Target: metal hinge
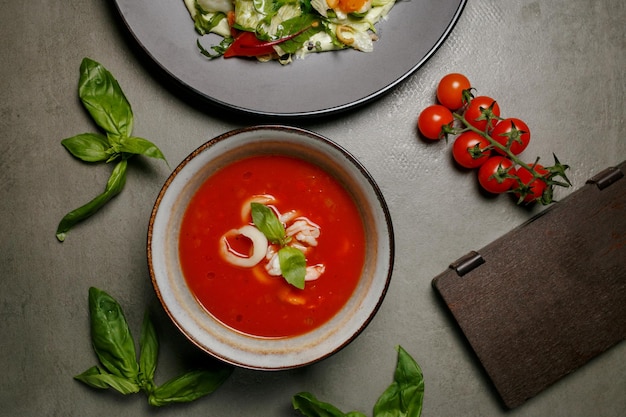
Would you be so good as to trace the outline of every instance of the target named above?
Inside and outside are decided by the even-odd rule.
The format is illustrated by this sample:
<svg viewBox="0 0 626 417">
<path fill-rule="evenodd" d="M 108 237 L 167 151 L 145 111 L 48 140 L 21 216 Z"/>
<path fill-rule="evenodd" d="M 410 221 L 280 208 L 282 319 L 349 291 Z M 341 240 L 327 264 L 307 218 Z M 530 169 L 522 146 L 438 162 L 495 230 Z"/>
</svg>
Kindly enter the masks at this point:
<svg viewBox="0 0 626 417">
<path fill-rule="evenodd" d="M 485 261 L 480 254 L 474 251 L 472 251 L 450 264 L 450 268 L 455 270 L 459 276 L 463 276 L 477 267 L 485 263 Z"/>
<path fill-rule="evenodd" d="M 614 183 L 623 177 L 624 177 L 624 173 L 617 167 L 610 167 L 597 174 L 587 181 L 587 183 L 595 184 L 601 191 L 605 188 Z"/>
</svg>

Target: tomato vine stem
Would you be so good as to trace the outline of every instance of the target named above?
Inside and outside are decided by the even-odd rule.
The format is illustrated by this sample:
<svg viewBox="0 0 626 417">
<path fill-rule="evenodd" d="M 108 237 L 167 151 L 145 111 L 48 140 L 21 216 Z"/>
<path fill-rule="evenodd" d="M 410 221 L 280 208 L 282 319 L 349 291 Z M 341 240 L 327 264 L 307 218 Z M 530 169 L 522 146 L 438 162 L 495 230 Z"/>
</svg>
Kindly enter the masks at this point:
<svg viewBox="0 0 626 417">
<path fill-rule="evenodd" d="M 519 158 L 510 150 L 510 146 L 506 146 L 495 140 L 487 133 L 485 131 L 478 129 L 470 124 L 463 115 L 457 113 L 453 113 L 453 117 L 458 120 L 462 122 L 465 127 L 460 133 L 466 131 L 472 131 L 480 135 L 489 141 L 490 145 L 494 148 L 496 148 L 506 153 L 507 157 L 513 161 L 516 164 L 529 170 L 530 171 L 534 172 L 528 164 L 524 162 Z M 542 178 L 540 175 L 536 178 Z"/>
<path fill-rule="evenodd" d="M 555 166 L 543 167 L 548 171 L 548 175 L 542 175 L 535 169 L 540 159 L 538 156 L 534 163 L 530 165 L 522 160 L 515 154 L 511 150 L 511 141 L 508 142 L 506 146 L 492 138 L 486 130 L 481 130 L 471 125 L 463 115 L 453 111 L 453 117 L 464 125 L 462 129 L 451 129 L 445 134 L 459 134 L 468 131 L 472 131 L 478 134 L 487 140 L 492 148 L 502 151 L 514 164 L 527 170 L 532 176 L 532 180 L 538 179 L 546 182 L 549 188 L 555 185 L 565 187 L 569 187 L 571 183 L 565 174 L 565 170 L 569 168 L 569 166 L 561 164 L 554 154 Z M 514 189 L 510 192 L 519 192 L 523 186 L 517 175 L 510 176 L 517 180 L 518 186 Z M 564 182 L 554 180 L 555 175 L 563 178 Z M 491 123 L 491 118 L 488 118 L 488 130 Z"/>
<path fill-rule="evenodd" d="M 553 166 L 544 166 L 538 157 L 532 162 L 525 162 L 519 156 L 527 146 L 530 140 L 530 130 L 523 120 L 511 117 L 507 118 L 500 117 L 500 108 L 497 101 L 488 96 L 475 96 L 475 90 L 466 76 L 459 73 L 451 73 L 444 76 L 437 85 L 436 95 L 438 103 L 426 107 L 420 112 L 417 122 L 418 131 L 425 139 L 438 140 L 445 138 L 447 143 L 450 136 L 456 136 L 452 151 L 453 157 L 460 166 L 467 168 L 478 168 L 478 181 L 483 189 L 493 194 L 512 193 L 518 198 L 517 204 L 537 202 L 546 205 L 553 202 L 554 186 L 570 187 L 571 183 L 565 173 L 569 166 L 561 163 L 553 153 L 554 162 Z"/>
</svg>

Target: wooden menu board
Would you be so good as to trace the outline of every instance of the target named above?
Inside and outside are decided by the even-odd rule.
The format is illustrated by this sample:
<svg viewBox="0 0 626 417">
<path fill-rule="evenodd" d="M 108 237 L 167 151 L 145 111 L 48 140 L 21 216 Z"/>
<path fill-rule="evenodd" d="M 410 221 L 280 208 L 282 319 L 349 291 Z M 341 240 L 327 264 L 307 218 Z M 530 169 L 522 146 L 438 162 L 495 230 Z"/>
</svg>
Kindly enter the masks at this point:
<svg viewBox="0 0 626 417">
<path fill-rule="evenodd" d="M 626 193 L 625 162 L 597 174 L 581 188 L 491 244 L 454 262 L 447 271 L 434 278 L 433 286 L 449 309 L 507 407 L 514 408 L 617 343 L 626 338 Z"/>
</svg>

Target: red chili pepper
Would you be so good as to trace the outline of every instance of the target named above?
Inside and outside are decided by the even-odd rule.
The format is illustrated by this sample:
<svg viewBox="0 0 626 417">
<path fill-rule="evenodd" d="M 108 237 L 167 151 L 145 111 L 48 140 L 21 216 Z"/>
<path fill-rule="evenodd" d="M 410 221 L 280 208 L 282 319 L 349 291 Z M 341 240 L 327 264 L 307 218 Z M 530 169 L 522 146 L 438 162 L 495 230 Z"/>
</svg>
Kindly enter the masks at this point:
<svg viewBox="0 0 626 417">
<path fill-rule="evenodd" d="M 226 58 L 239 56 L 242 57 L 253 57 L 271 54 L 275 52 L 273 46 L 278 45 L 294 38 L 312 27 L 317 27 L 320 22 L 313 22 L 311 25 L 292 34 L 276 40 L 270 41 L 264 41 L 257 38 L 255 34 L 256 33 L 244 31 L 235 36 L 234 40 L 225 52 L 223 56 Z"/>
<path fill-rule="evenodd" d="M 276 42 L 263 41 L 257 38 L 254 32 L 241 32 L 234 40 L 225 52 L 223 56 L 226 58 L 239 56 L 246 57 L 253 57 L 271 54 L 275 52 L 272 46 L 276 44 Z"/>
</svg>

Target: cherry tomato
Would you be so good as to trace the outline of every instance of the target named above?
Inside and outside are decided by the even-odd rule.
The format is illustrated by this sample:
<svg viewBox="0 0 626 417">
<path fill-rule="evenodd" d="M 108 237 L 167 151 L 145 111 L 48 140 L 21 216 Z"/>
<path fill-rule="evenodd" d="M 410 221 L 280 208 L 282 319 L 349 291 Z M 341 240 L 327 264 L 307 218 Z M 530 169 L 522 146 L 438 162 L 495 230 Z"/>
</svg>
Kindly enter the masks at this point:
<svg viewBox="0 0 626 417">
<path fill-rule="evenodd" d="M 420 114 L 418 118 L 418 127 L 423 136 L 434 141 L 440 139 L 444 136 L 442 129 L 444 126 L 452 124 L 454 119 L 450 110 L 441 105 L 432 105 L 425 108 Z"/>
<path fill-rule="evenodd" d="M 524 167 L 520 167 L 516 172 L 519 179 L 517 182 L 517 186 L 519 187 L 521 192 L 517 192 L 515 193 L 518 198 L 523 197 L 523 201 L 528 203 L 529 202 L 540 200 L 544 192 L 548 186 L 545 180 L 539 178 L 535 178 L 531 172 Z M 546 177 L 549 173 L 549 171 L 539 164 L 535 164 L 534 171 L 541 176 Z"/>
<path fill-rule="evenodd" d="M 486 131 L 488 120 L 487 115 L 490 115 L 491 123 L 490 127 L 493 127 L 496 123 L 497 118 L 500 116 L 500 109 L 498 103 L 490 97 L 484 96 L 478 96 L 471 100 L 464 114 L 465 119 L 467 120 L 469 124 L 482 131 Z"/>
<path fill-rule="evenodd" d="M 494 194 L 498 194 L 510 190 L 515 183 L 514 179 L 507 176 L 515 175 L 515 169 L 511 160 L 502 156 L 493 156 L 480 166 L 478 173 L 478 179 L 481 186 L 487 191 Z"/>
<path fill-rule="evenodd" d="M 463 98 L 463 91 L 471 89 L 470 81 L 464 75 L 457 73 L 452 73 L 444 76 L 440 81 L 437 88 L 437 98 L 440 104 L 453 111 L 459 109 L 464 105 Z"/>
<path fill-rule="evenodd" d="M 476 168 L 478 167 L 488 160 L 491 153 L 491 149 L 483 150 L 490 145 L 489 141 L 480 135 L 472 131 L 466 131 L 457 137 L 454 142 L 452 149 L 453 157 L 458 164 L 466 168 Z"/>
<path fill-rule="evenodd" d="M 509 142 L 511 142 L 510 149 L 513 154 L 518 155 L 528 146 L 530 139 L 530 131 L 526 123 L 519 119 L 515 118 L 508 118 L 498 122 L 493 129 L 491 133 L 491 137 L 502 145 L 507 146 Z M 504 152 L 496 148 L 496 152 L 504 155 Z"/>
</svg>

